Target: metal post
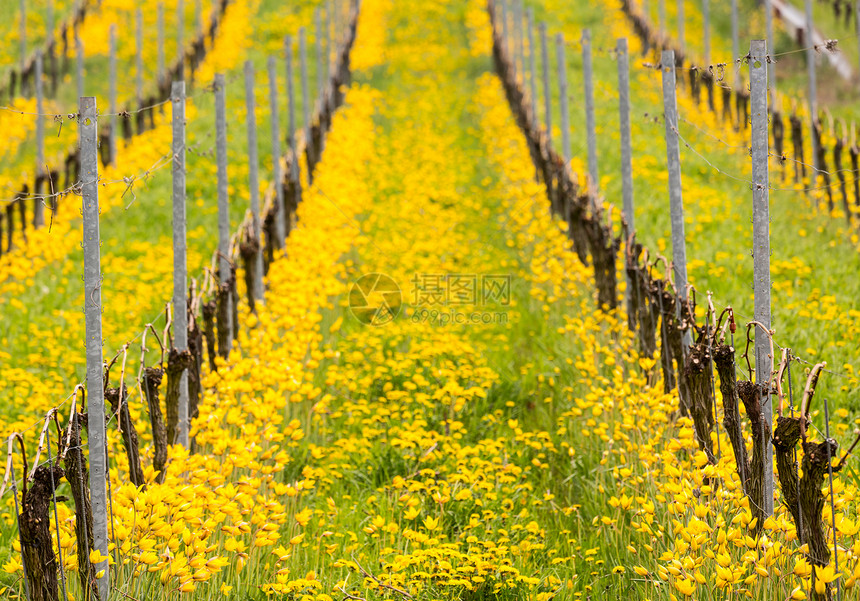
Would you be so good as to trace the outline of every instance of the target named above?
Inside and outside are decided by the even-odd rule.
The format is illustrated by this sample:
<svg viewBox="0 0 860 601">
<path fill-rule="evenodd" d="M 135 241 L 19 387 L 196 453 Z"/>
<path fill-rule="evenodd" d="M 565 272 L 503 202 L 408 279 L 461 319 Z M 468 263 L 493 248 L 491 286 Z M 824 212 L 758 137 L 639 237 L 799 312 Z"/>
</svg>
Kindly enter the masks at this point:
<svg viewBox="0 0 860 601">
<path fill-rule="evenodd" d="M 295 125 L 295 106 L 293 64 L 293 59 L 292 38 L 288 34 L 285 38 L 286 72 L 288 99 L 288 135 L 287 140 L 290 147 L 294 154 L 296 152 Z"/>
<path fill-rule="evenodd" d="M 562 153 L 566 167 L 569 166 L 571 161 L 571 151 L 568 98 L 568 89 L 566 67 L 566 57 L 564 37 L 560 32 L 556 37 L 557 69 L 557 73 L 559 84 L 559 91 L 561 112 L 562 146 Z"/>
<path fill-rule="evenodd" d="M 539 27 L 541 41 L 542 63 L 543 90 L 544 94 L 544 119 L 548 146 L 552 148 L 552 112 L 551 91 L 549 73 L 549 57 L 547 37 L 547 26 L 545 22 L 540 22 Z"/>
<path fill-rule="evenodd" d="M 736 89 L 740 89 L 740 77 L 739 48 L 739 35 L 738 12 L 738 0 L 731 0 L 731 34 L 732 54 L 731 58 L 734 65 L 734 71 L 735 75 L 734 80 Z"/>
<path fill-rule="evenodd" d="M 176 349 L 181 352 L 188 349 L 187 328 L 187 300 L 186 219 L 186 165 L 185 161 L 186 147 L 185 122 L 185 81 L 172 82 L 171 96 L 172 100 L 173 186 L 173 264 L 174 268 L 173 281 L 173 300 L 175 343 Z M 189 420 L 187 369 L 181 374 L 179 402 L 179 432 L 178 441 L 183 447 L 188 448 Z"/>
<path fill-rule="evenodd" d="M 704 66 L 706 67 L 711 64 L 711 50 L 710 27 L 710 0 L 702 0 L 703 21 L 704 33 Z"/>
<path fill-rule="evenodd" d="M 203 26 L 202 11 L 201 0 L 195 0 L 195 30 L 198 34 L 203 31 Z"/>
<path fill-rule="evenodd" d="M 50 43 L 54 38 L 54 4 L 53 0 L 48 0 L 47 5 L 46 28 L 46 40 Z"/>
<path fill-rule="evenodd" d="M 599 175 L 596 144 L 596 132 L 594 98 L 590 29 L 584 28 L 581 37 L 585 99 L 588 158 L 588 168 L 593 193 L 592 198 L 596 199 L 599 192 Z"/>
<path fill-rule="evenodd" d="M 753 202 L 754 319 L 768 329 L 771 323 L 769 218 L 768 161 L 767 50 L 765 40 L 752 40 L 750 46 L 751 136 Z M 773 472 L 772 448 L 770 441 L 773 417 L 769 391 L 764 391 L 761 402 L 765 434 L 760 442 L 764 451 L 764 514 L 769 517 L 773 512 Z M 755 332 L 756 382 L 760 384 L 769 381 L 772 370 L 773 357 L 769 356 L 771 347 L 767 333 L 761 331 L 761 327 L 757 326 Z"/>
<path fill-rule="evenodd" d="M 635 232 L 633 198 L 632 159 L 630 112 L 629 68 L 628 45 L 626 38 L 619 38 L 617 42 L 616 51 L 618 74 L 619 104 L 619 125 L 621 145 L 621 163 L 623 210 L 623 216 L 627 226 L 626 234 L 631 237 Z M 626 273 L 626 297 L 629 301 L 628 307 L 635 307 L 638 289 L 638 284 L 628 271 Z M 636 325 L 631 313 L 628 317 L 628 323 Z M 627 238 L 624 243 L 627 247 Z"/>
<path fill-rule="evenodd" d="M 502 18 L 501 17 L 502 25 L 502 55 L 503 59 L 510 59 L 510 53 L 508 31 L 508 9 L 506 0 L 501 0 Z"/>
<path fill-rule="evenodd" d="M 665 129 L 667 156 L 673 255 L 673 269 L 675 284 L 680 298 L 683 302 L 687 297 L 687 278 L 683 204 L 682 195 L 677 107 L 676 100 L 675 55 L 674 50 L 663 50 L 661 63 Z M 691 345 L 691 333 L 686 329 L 683 339 L 684 350 Z M 680 319 L 681 303 L 676 303 L 676 316 Z"/>
<path fill-rule="evenodd" d="M 772 52 L 775 47 L 774 44 L 773 10 L 773 5 L 772 0 L 764 0 L 766 23 L 767 46 Z M 770 105 L 772 109 L 776 110 L 777 108 L 775 66 L 773 62 L 767 70 L 768 74 L 768 83 L 770 98 Z"/>
<path fill-rule="evenodd" d="M 339 49 L 341 41 L 341 36 L 340 32 L 341 24 L 341 12 L 339 0 L 335 0 L 332 4 L 333 8 L 332 23 L 333 37 L 335 46 L 334 50 L 335 54 L 335 62 L 337 59 L 337 53 Z"/>
<path fill-rule="evenodd" d="M 84 52 L 82 43 L 80 37 L 76 33 L 75 37 L 76 51 L 76 72 L 77 94 L 78 98 L 83 97 L 84 93 Z"/>
<path fill-rule="evenodd" d="M 246 120 L 247 126 L 249 173 L 249 191 L 252 216 L 253 233 L 259 244 L 255 259 L 256 271 L 253 283 L 253 296 L 256 301 L 263 305 L 263 242 L 261 232 L 258 173 L 259 166 L 258 157 L 255 106 L 254 83 L 255 76 L 253 62 L 249 60 L 244 63 L 247 118 Z"/>
<path fill-rule="evenodd" d="M 164 24 L 164 4 L 159 1 L 157 11 L 157 68 L 158 72 L 157 76 L 160 83 L 165 78 L 165 56 L 164 45 L 165 41 Z"/>
<path fill-rule="evenodd" d="M 116 42 L 116 24 L 110 25 L 109 57 L 109 113 L 111 114 L 110 139 L 109 150 L 110 148 L 110 165 L 116 165 L 117 155 L 118 118 L 116 81 L 117 77 Z"/>
<path fill-rule="evenodd" d="M 556 37 L 557 69 L 558 73 L 562 137 L 562 152 L 564 160 L 564 170 L 570 169 L 571 155 L 570 126 L 569 121 L 568 88 L 566 66 L 566 52 L 563 34 L 559 33 Z M 570 208 L 568 195 L 564 195 L 563 218 L 566 223 L 570 218 Z"/>
<path fill-rule="evenodd" d="M 269 83 L 270 111 L 271 115 L 272 154 L 273 166 L 273 178 L 276 195 L 276 246 L 281 249 L 286 235 L 285 226 L 284 201 L 280 160 L 281 158 L 279 114 L 278 109 L 278 99 L 277 76 L 276 72 L 277 64 L 274 56 L 270 56 L 267 63 Z"/>
<path fill-rule="evenodd" d="M 231 269 L 229 257 L 230 235 L 229 203 L 228 190 L 226 124 L 225 79 L 223 73 L 216 73 L 215 78 L 216 147 L 217 161 L 218 226 L 219 236 L 219 278 L 222 284 L 228 282 L 231 277 Z M 227 293 L 225 302 L 227 303 L 227 320 L 226 355 L 231 350 L 234 324 L 232 322 L 231 295 Z"/>
<path fill-rule="evenodd" d="M 143 95 L 143 18 L 141 9 L 136 9 L 136 97 L 139 103 Z"/>
<path fill-rule="evenodd" d="M 323 75 L 324 85 L 328 85 L 330 74 L 331 50 L 332 52 L 331 41 L 331 23 L 332 19 L 331 12 L 331 0 L 328 0 L 326 4 L 324 23 L 324 29 L 325 33 L 324 38 L 324 68 Z"/>
<path fill-rule="evenodd" d="M 43 114 L 43 58 L 41 52 L 37 52 L 35 59 L 35 82 L 36 104 L 36 174 L 42 174 L 46 168 L 45 161 L 45 152 L 44 148 L 45 142 Z M 44 202 L 36 198 L 34 205 L 33 225 L 37 228 L 44 225 Z"/>
<path fill-rule="evenodd" d="M 317 106 L 321 106 L 323 99 L 323 93 L 324 85 L 323 78 L 321 36 L 322 38 L 322 32 L 320 8 L 318 7 L 314 11 L 315 29 L 316 33 L 315 38 L 316 62 Z"/>
<path fill-rule="evenodd" d="M 617 42 L 617 51 L 620 123 L 623 212 L 630 233 L 635 232 L 634 221 L 633 196 L 631 135 L 629 89 L 629 71 L 628 44 L 626 38 L 619 38 Z"/>
<path fill-rule="evenodd" d="M 537 98 L 536 75 L 535 43 L 534 40 L 534 14 L 533 7 L 528 7 L 527 12 L 528 43 L 529 51 L 529 78 L 530 102 L 534 118 L 537 120 Z"/>
<path fill-rule="evenodd" d="M 184 80 L 184 59 L 185 55 L 184 50 L 184 41 L 183 37 L 184 33 L 184 0 L 178 0 L 177 7 L 177 59 L 180 66 L 178 74 L 178 80 Z"/>
<path fill-rule="evenodd" d="M 514 10 L 515 23 L 514 27 L 517 46 L 516 54 L 518 59 L 518 71 L 522 86 L 525 87 L 526 81 L 525 52 L 524 45 L 523 16 L 523 11 L 522 0 L 515 0 L 515 12 Z"/>
<path fill-rule="evenodd" d="M 854 11 L 856 24 L 856 31 L 860 34 L 860 0 L 857 0 L 854 7 Z M 857 48 L 860 50 L 860 47 Z M 857 64 L 860 65 L 860 63 Z"/>
<path fill-rule="evenodd" d="M 310 151 L 309 154 L 313 156 L 313 143 L 310 133 L 310 114 L 308 84 L 307 61 L 307 54 L 306 33 L 303 26 L 299 30 L 300 65 L 301 75 L 303 122 L 304 141 L 306 149 Z M 309 177 L 309 181 L 311 180 L 310 165 L 308 165 Z"/>
<path fill-rule="evenodd" d="M 677 29 L 678 45 L 680 52 L 684 51 L 685 34 L 684 27 L 685 23 L 684 6 L 684 0 L 677 0 Z"/>
<path fill-rule="evenodd" d="M 89 479 L 92 511 L 94 548 L 106 559 L 94 565 L 96 572 L 104 570 L 104 576 L 97 580 L 100 599 L 107 599 L 109 595 L 107 509 L 105 434 L 105 403 L 104 398 L 101 308 L 102 299 L 101 288 L 98 183 L 98 128 L 96 99 L 92 97 L 81 97 L 78 118 L 81 153 L 81 170 L 83 230 L 87 379 L 87 397 L 90 473 Z"/>
<path fill-rule="evenodd" d="M 21 73 L 23 74 L 26 68 L 27 48 L 27 32 L 26 28 L 27 12 L 27 0 L 20 0 L 20 46 L 20 55 Z"/>
<path fill-rule="evenodd" d="M 820 167 L 818 156 L 818 146 L 816 141 L 815 128 L 815 124 L 817 121 L 817 99 L 816 62 L 816 52 L 813 46 L 814 25 L 811 0 L 805 0 L 806 26 L 806 34 L 805 38 L 808 73 L 808 105 L 810 117 L 812 152 L 814 166 L 816 171 L 813 175 L 812 181 L 815 182 L 817 178 L 815 174 Z"/>
</svg>

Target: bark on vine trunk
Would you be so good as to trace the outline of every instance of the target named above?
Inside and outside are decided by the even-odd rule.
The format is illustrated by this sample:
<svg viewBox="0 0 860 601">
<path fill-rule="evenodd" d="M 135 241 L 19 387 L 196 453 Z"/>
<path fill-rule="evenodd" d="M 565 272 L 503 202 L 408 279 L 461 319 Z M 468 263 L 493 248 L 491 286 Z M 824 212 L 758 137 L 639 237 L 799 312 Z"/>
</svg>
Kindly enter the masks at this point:
<svg viewBox="0 0 860 601">
<path fill-rule="evenodd" d="M 152 429 L 154 446 L 153 467 L 157 473 L 156 482 L 160 484 L 164 482 L 165 475 L 164 471 L 167 459 L 167 434 L 159 399 L 159 387 L 162 381 L 163 373 L 161 367 L 146 367 L 144 371 L 144 391 L 147 401 Z"/>
<path fill-rule="evenodd" d="M 30 601 L 58 601 L 58 565 L 54 551 L 54 543 L 51 532 L 51 522 L 49 510 L 55 489 L 64 475 L 64 470 L 58 465 L 43 465 L 36 468 L 31 486 L 22 499 L 22 510 L 19 516 L 19 523 L 24 569 L 30 588 Z"/>
<path fill-rule="evenodd" d="M 749 477 L 751 468 L 741 426 L 741 418 L 739 408 L 739 399 L 736 387 L 735 374 L 736 374 L 734 348 L 725 344 L 719 344 L 714 350 L 714 360 L 720 382 L 724 417 L 723 422 L 724 427 L 730 440 L 739 476 L 744 494 L 750 496 L 750 486 Z"/>
<path fill-rule="evenodd" d="M 752 532 L 756 535 L 761 531 L 765 517 L 764 512 L 765 503 L 764 474 L 765 466 L 763 445 L 770 444 L 771 434 L 763 423 L 762 416 L 761 399 L 763 392 L 762 385 L 746 381 L 737 382 L 737 391 L 744 405 L 749 420 L 753 443 L 752 448 L 752 457 L 750 467 L 750 491 L 748 495 L 753 516 L 757 518 L 755 527 Z"/>
<path fill-rule="evenodd" d="M 165 403 L 167 422 L 167 442 L 169 446 L 175 444 L 179 435 L 179 398 L 181 378 L 182 373 L 193 365 L 193 356 L 189 350 L 179 351 L 175 348 L 171 348 L 168 354 L 167 373 L 167 387 L 165 393 Z"/>
<path fill-rule="evenodd" d="M 96 573 L 94 567 L 89 560 L 88 549 L 94 548 L 92 515 L 88 485 L 89 479 L 87 464 L 81 449 L 81 435 L 82 415 L 75 412 L 63 435 L 63 439 L 68 441 L 64 463 L 66 477 L 69 483 L 75 507 L 75 532 L 78 549 L 88 550 L 78 557 L 78 572 L 81 589 L 84 593 L 83 598 L 98 598 L 98 588 L 96 584 Z"/>
<path fill-rule="evenodd" d="M 776 457 L 777 471 L 783 502 L 791 513 L 799 537 L 803 536 L 802 522 L 798 500 L 798 472 L 795 453 L 801 436 L 800 427 L 800 418 L 779 417 L 775 429 L 773 443 Z"/>
<path fill-rule="evenodd" d="M 145 481 L 139 455 L 139 440 L 134 423 L 131 418 L 127 400 L 127 387 L 121 383 L 122 394 L 120 396 L 120 388 L 106 388 L 105 397 L 111 407 L 112 412 L 117 414 L 129 465 L 129 478 L 136 487 L 145 486 Z"/>
<path fill-rule="evenodd" d="M 712 400 L 714 396 L 712 373 L 711 353 L 707 345 L 701 342 L 692 346 L 689 351 L 684 369 L 688 389 L 691 415 L 693 420 L 696 438 L 700 449 L 705 452 L 711 464 L 716 464 L 711 436 L 714 421 Z"/>
</svg>

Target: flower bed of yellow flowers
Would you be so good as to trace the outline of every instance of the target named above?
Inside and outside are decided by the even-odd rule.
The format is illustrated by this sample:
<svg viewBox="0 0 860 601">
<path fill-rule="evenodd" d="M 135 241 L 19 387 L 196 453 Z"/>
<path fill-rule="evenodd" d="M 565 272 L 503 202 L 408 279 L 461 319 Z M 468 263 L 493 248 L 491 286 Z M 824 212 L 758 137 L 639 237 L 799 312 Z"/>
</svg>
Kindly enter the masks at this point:
<svg viewBox="0 0 860 601">
<path fill-rule="evenodd" d="M 200 418 L 194 421 L 195 453 L 173 446 L 164 484 L 158 485 L 148 460 L 145 492 L 128 484 L 118 432 L 111 433 L 113 517 L 110 579 L 114 588 L 135 599 L 266 597 L 320 601 L 336 599 L 552 599 L 607 598 L 676 599 L 805 598 L 811 572 L 782 507 L 756 540 L 747 535 L 751 515 L 727 451 L 714 467 L 698 452 L 690 421 L 676 417 L 677 397 L 650 385 L 654 358 L 639 356 L 623 316 L 596 311 L 590 268 L 578 262 L 561 225 L 550 217 L 547 202 L 497 80 L 489 71 L 489 22 L 482 2 L 363 0 L 354 66 L 359 73 L 334 124 L 312 186 L 307 189 L 285 252 L 269 268 L 265 306 L 256 315 L 244 314 L 237 349 L 206 378 Z M 372 272 L 386 275 L 401 286 L 401 302 L 390 302 L 382 325 L 360 324 L 349 310 L 351 283 Z M 858 567 L 853 486 L 837 478 L 835 489 L 843 587 L 852 593 Z M 439 275 L 507 282 L 508 295 L 427 295 Z M 73 542 L 74 515 L 61 503 L 62 546 L 70 591 L 80 599 L 73 567 L 82 555 Z M 13 553 L 4 567 L 10 594 L 21 593 L 20 567 Z M 819 582 L 836 577 L 832 568 L 818 571 Z M 480 316 L 476 323 L 459 324 L 458 315 Z"/>
</svg>

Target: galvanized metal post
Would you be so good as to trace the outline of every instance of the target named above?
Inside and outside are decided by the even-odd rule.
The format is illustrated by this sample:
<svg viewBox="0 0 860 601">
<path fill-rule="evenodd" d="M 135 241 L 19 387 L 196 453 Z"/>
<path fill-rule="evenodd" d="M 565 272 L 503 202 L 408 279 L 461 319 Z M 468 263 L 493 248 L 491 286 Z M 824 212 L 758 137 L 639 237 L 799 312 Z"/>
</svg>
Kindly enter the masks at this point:
<svg viewBox="0 0 860 601">
<path fill-rule="evenodd" d="M 593 193 L 592 198 L 597 202 L 599 190 L 599 175 L 597 151 L 593 79 L 590 30 L 586 27 L 582 32 L 581 40 L 584 82 L 588 162 L 588 167 L 591 187 Z"/>
<path fill-rule="evenodd" d="M 772 0 L 764 0 L 766 22 L 767 48 L 773 52 L 774 46 L 773 4 Z M 767 70 L 768 76 L 768 83 L 770 98 L 770 105 L 775 111 L 777 108 L 777 97 L 776 99 L 777 90 L 775 72 L 775 66 L 772 62 Z"/>
<path fill-rule="evenodd" d="M 285 39 L 286 70 L 288 105 L 288 134 L 287 138 L 288 144 L 295 155 L 296 150 L 295 104 L 294 85 L 292 37 L 288 34 Z"/>
<path fill-rule="evenodd" d="M 341 8 L 339 0 L 334 0 L 333 5 L 332 25 L 334 45 L 335 44 L 334 50 L 335 54 L 334 60 L 336 61 L 337 54 L 341 41 Z"/>
<path fill-rule="evenodd" d="M 544 119 L 546 130 L 548 147 L 552 147 L 552 111 L 551 90 L 549 73 L 550 69 L 547 35 L 547 26 L 545 22 L 540 22 L 539 27 L 541 41 L 542 63 L 543 90 L 544 96 Z"/>
<path fill-rule="evenodd" d="M 665 129 L 668 171 L 673 254 L 673 271 L 675 283 L 680 299 L 687 300 L 687 277 L 683 203 L 682 194 L 679 140 L 676 95 L 675 54 L 673 50 L 663 50 L 661 63 Z M 691 345 L 691 333 L 687 329 L 682 337 L 685 350 Z M 680 319 L 681 305 L 676 303 L 676 315 Z"/>
<path fill-rule="evenodd" d="M 184 80 L 184 59 L 185 55 L 184 48 L 184 0 L 178 0 L 177 7 L 177 58 L 179 65 L 178 79 Z"/>
<path fill-rule="evenodd" d="M 703 23 L 704 33 L 703 37 L 704 49 L 704 66 L 706 67 L 711 64 L 711 49 L 710 26 L 710 0 L 702 0 Z"/>
<path fill-rule="evenodd" d="M 753 203 L 754 319 L 767 329 L 771 327 L 771 298 L 769 225 L 768 122 L 767 85 L 767 48 L 764 40 L 752 40 L 750 47 L 751 135 Z M 773 512 L 773 453 L 770 440 L 773 429 L 772 405 L 769 390 L 764 390 L 761 401 L 762 413 L 765 432 L 760 443 L 764 452 L 764 514 L 769 517 Z M 759 326 L 755 328 L 756 383 L 762 384 L 769 381 L 772 372 L 773 360 L 768 334 Z"/>
<path fill-rule="evenodd" d="M 157 69 L 158 73 L 157 76 L 159 83 L 165 78 L 165 53 L 164 46 L 165 42 L 164 21 L 164 4 L 159 1 L 157 9 Z"/>
<path fill-rule="evenodd" d="M 253 295 L 256 302 L 264 304 L 263 289 L 263 242 L 261 228 L 258 171 L 259 167 L 258 156 L 255 106 L 254 83 L 255 76 L 253 62 L 249 60 L 244 65 L 247 118 L 246 117 L 248 145 L 249 177 L 249 187 L 250 205 L 252 216 L 253 233 L 258 243 L 258 247 L 255 259 L 256 271 L 253 283 Z"/>
<path fill-rule="evenodd" d="M 524 18 L 522 0 L 515 0 L 515 9 L 514 16 L 516 21 L 514 27 L 515 31 L 517 48 L 516 52 L 518 65 L 518 70 L 521 84 L 524 88 L 526 84 L 526 75 L 525 58 L 523 22 Z"/>
<path fill-rule="evenodd" d="M 136 17 L 136 99 L 140 102 L 143 96 L 143 18 L 141 9 L 138 8 L 135 13 Z"/>
<path fill-rule="evenodd" d="M 621 145 L 621 163 L 623 210 L 623 216 L 627 226 L 627 237 L 635 233 L 633 197 L 632 160 L 630 112 L 629 69 L 628 44 L 626 38 L 618 38 L 616 48 L 618 75 L 619 105 L 619 125 Z M 638 289 L 638 284 L 626 269 L 626 286 L 625 295 L 628 300 L 627 308 L 635 307 Z M 635 327 L 636 322 L 630 311 L 627 322 Z M 627 238 L 623 243 L 627 247 Z"/>
<path fill-rule="evenodd" d="M 860 0 L 857 0 L 854 7 L 855 20 L 856 24 L 856 32 L 860 35 Z M 860 45 L 858 45 L 858 51 L 860 51 Z M 860 63 L 858 63 L 858 69 L 860 69 Z M 770 48 L 774 48 L 771 45 Z"/>
<path fill-rule="evenodd" d="M 43 105 L 44 94 L 43 85 L 43 57 L 41 52 L 37 52 L 35 59 L 35 82 L 36 104 L 36 131 L 37 145 L 36 152 L 37 172 L 42 172 L 45 167 L 44 136 Z"/>
<path fill-rule="evenodd" d="M 277 64 L 274 56 L 269 56 L 267 64 L 269 84 L 271 137 L 272 143 L 273 178 L 276 195 L 276 246 L 281 249 L 286 236 L 285 225 L 284 202 L 281 167 L 280 125 L 279 121 L 277 75 Z"/>
<path fill-rule="evenodd" d="M 216 147 L 217 163 L 218 226 L 219 236 L 219 278 L 222 284 L 228 282 L 231 277 L 231 267 L 229 258 L 230 242 L 229 198 L 228 193 L 227 158 L 226 121 L 225 80 L 223 73 L 216 73 L 215 78 Z M 227 325 L 226 350 L 228 354 L 232 347 L 233 333 L 232 313 L 231 306 L 232 302 L 231 295 L 227 293 L 225 301 L 227 305 Z"/>
<path fill-rule="evenodd" d="M 172 102 L 173 202 L 173 301 L 175 344 L 176 349 L 181 352 L 188 349 L 187 327 L 187 263 L 186 232 L 186 147 L 185 120 L 185 81 L 172 82 L 171 98 Z M 189 404 L 187 369 L 181 375 L 178 413 L 179 429 L 178 443 L 188 449 L 189 439 Z"/>
<path fill-rule="evenodd" d="M 42 174 L 46 168 L 45 161 L 45 142 L 43 112 L 43 58 L 41 52 L 37 52 L 35 59 L 35 82 L 36 104 L 36 174 Z M 37 228 L 44 225 L 44 202 L 37 198 L 34 202 L 34 208 L 33 225 Z"/>
<path fill-rule="evenodd" d="M 685 34 L 684 27 L 685 23 L 684 4 L 684 0 L 677 0 L 677 33 L 679 50 L 683 52 L 685 43 Z"/>
<path fill-rule="evenodd" d="M 534 14 L 533 7 L 528 7 L 527 12 L 528 41 L 529 53 L 529 77 L 530 103 L 535 120 L 537 120 L 537 97 L 536 74 L 535 42 L 534 39 Z"/>
<path fill-rule="evenodd" d="M 309 155 L 313 155 L 313 142 L 310 133 L 311 128 L 308 83 L 307 60 L 307 54 L 306 33 L 304 27 L 300 27 L 299 32 L 300 66 L 301 76 L 303 123 L 303 130 L 305 146 L 309 151 Z M 310 183 L 312 177 L 310 170 L 310 165 L 308 165 L 308 178 Z"/>
<path fill-rule="evenodd" d="M 76 74 L 77 94 L 78 98 L 83 97 L 84 93 L 84 52 L 82 43 L 80 37 L 76 34 L 75 38 L 76 50 Z"/>
<path fill-rule="evenodd" d="M 731 12 L 731 43 L 732 59 L 734 67 L 734 81 L 736 89 L 740 89 L 740 85 L 739 40 L 738 5 L 738 0 L 731 0 L 730 10 Z"/>
<path fill-rule="evenodd" d="M 511 59 L 508 32 L 508 9 L 506 0 L 501 0 L 502 18 L 501 17 L 502 25 L 502 57 L 505 59 Z"/>
<path fill-rule="evenodd" d="M 635 232 L 634 221 L 633 194 L 631 134 L 630 111 L 629 68 L 628 45 L 626 38 L 619 38 L 617 42 L 616 53 L 617 57 L 619 90 L 619 108 L 621 151 L 621 161 L 623 212 L 630 233 Z"/>
<path fill-rule="evenodd" d="M 562 153 L 566 167 L 569 167 L 571 160 L 571 150 L 569 116 L 568 93 L 568 88 L 566 68 L 566 51 L 563 33 L 559 33 L 556 37 L 557 69 L 557 73 L 559 84 L 559 90 L 561 113 Z"/>
<path fill-rule="evenodd" d="M 95 564 L 96 572 L 104 571 L 103 576 L 97 580 L 100 599 L 109 599 L 107 508 L 107 467 L 105 447 L 105 409 L 103 371 L 102 325 L 101 320 L 102 307 L 100 256 L 98 181 L 98 124 L 95 97 L 81 97 L 78 122 L 81 152 L 81 179 L 83 230 L 87 381 L 87 398 L 90 474 L 89 481 L 92 513 L 94 550 L 98 551 L 105 559 Z"/>
<path fill-rule="evenodd" d="M 21 74 L 25 71 L 26 67 L 27 49 L 27 29 L 26 25 L 27 17 L 27 0 L 20 0 L 20 5 L 19 9 L 20 13 L 20 29 L 19 33 L 20 41 L 20 62 Z"/>
<path fill-rule="evenodd" d="M 806 28 L 806 34 L 805 38 L 808 73 L 808 106 L 810 118 L 811 139 L 813 162 L 816 171 L 813 175 L 812 179 L 813 183 L 817 180 L 817 172 L 820 168 L 818 156 L 818 146 L 815 133 L 815 125 L 818 119 L 817 110 L 817 85 L 816 62 L 816 51 L 813 46 L 814 26 L 812 7 L 812 0 L 805 0 Z"/>
<path fill-rule="evenodd" d="M 331 44 L 331 20 L 331 0 L 328 0 L 326 4 L 325 17 L 323 22 L 324 30 L 324 50 L 323 75 L 324 85 L 328 86 L 330 71 L 331 53 L 332 49 Z"/>
<path fill-rule="evenodd" d="M 323 93 L 324 87 L 322 62 L 322 48 L 321 42 L 322 32 L 320 8 L 318 6 L 314 12 L 315 29 L 316 33 L 315 38 L 316 64 L 316 89 L 317 99 L 316 104 L 321 107 L 323 100 Z"/>
<path fill-rule="evenodd" d="M 115 166 L 117 158 L 118 110 L 117 105 L 117 70 L 116 47 L 116 24 L 110 25 L 109 58 L 109 111 L 111 115 L 110 138 L 110 164 Z"/>
<path fill-rule="evenodd" d="M 46 27 L 46 39 L 49 43 L 54 41 L 54 4 L 53 0 L 48 0 L 47 4 Z"/>
</svg>

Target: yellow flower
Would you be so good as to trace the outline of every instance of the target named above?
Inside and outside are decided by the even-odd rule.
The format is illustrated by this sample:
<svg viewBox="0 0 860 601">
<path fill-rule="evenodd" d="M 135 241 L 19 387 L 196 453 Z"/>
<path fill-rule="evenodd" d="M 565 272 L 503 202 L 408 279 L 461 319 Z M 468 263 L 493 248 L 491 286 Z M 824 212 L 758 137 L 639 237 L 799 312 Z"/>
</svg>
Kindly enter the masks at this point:
<svg viewBox="0 0 860 601">
<path fill-rule="evenodd" d="M 685 578 L 683 579 L 677 579 L 673 582 L 676 588 L 681 594 L 690 598 L 696 590 L 697 586 L 696 582 L 691 578 Z"/>
<path fill-rule="evenodd" d="M 305 537 L 305 533 L 302 533 L 297 535 L 290 539 L 289 544 L 294 546 L 297 545 L 301 544 Z"/>
</svg>

